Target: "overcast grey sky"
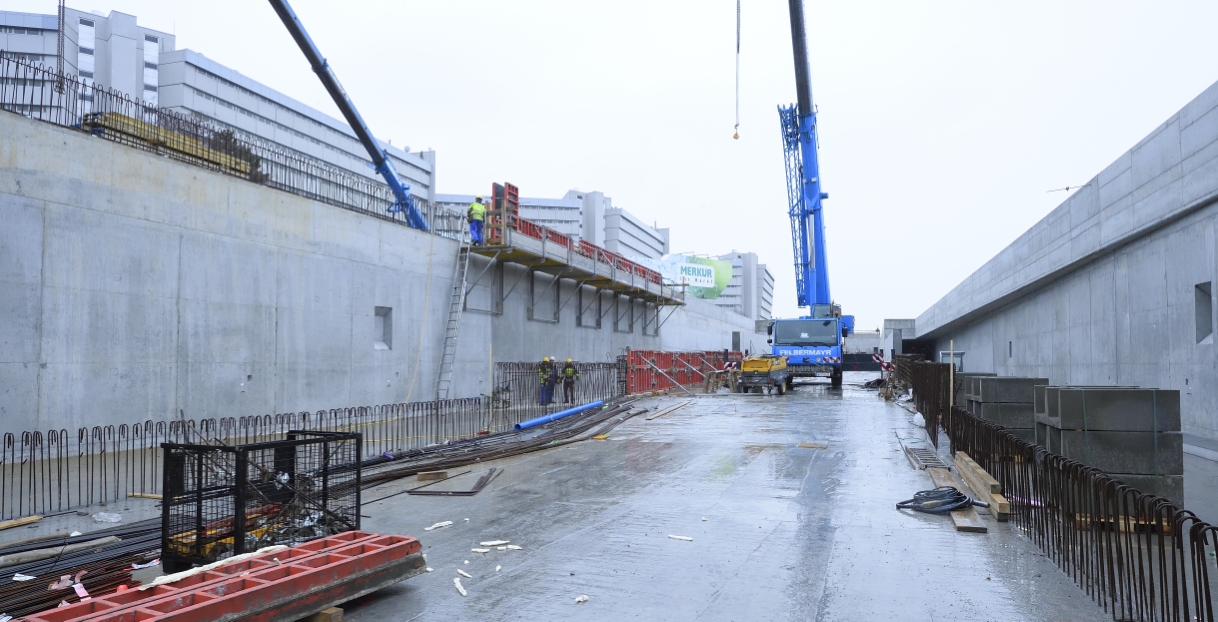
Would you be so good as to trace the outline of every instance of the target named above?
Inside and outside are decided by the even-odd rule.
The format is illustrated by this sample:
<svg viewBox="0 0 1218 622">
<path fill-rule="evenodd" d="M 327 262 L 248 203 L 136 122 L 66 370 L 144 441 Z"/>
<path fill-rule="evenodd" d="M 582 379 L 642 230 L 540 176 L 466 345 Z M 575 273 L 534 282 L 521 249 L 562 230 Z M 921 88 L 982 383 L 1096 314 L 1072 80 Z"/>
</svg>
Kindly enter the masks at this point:
<svg viewBox="0 0 1218 622">
<path fill-rule="evenodd" d="M 643 219 L 671 228 L 674 252 L 757 251 L 777 279 L 775 315 L 796 315 L 794 277 L 776 105 L 795 100 L 787 6 L 784 0 L 743 0 L 741 140 L 733 141 L 735 4 L 733 0 L 603 2 L 454 0 L 444 1 L 296 0 L 293 5 L 377 136 L 412 148 L 437 150 L 439 192 L 484 193 L 493 181 L 512 181 L 529 197 L 560 197 L 567 189 L 600 190 Z M 819 116 L 832 294 L 867 330 L 886 318 L 915 317 L 1067 197 L 1047 190 L 1084 183 L 1218 78 L 1218 1 L 1202 1 L 842 2 L 808 1 L 807 8 L 813 88 Z M 136 14 L 143 25 L 176 33 L 178 42 L 323 111 L 340 116 L 268 4 L 256 1 L 68 0 L 74 8 Z M 52 0 L 2 0 L 8 10 L 55 13 Z"/>
</svg>

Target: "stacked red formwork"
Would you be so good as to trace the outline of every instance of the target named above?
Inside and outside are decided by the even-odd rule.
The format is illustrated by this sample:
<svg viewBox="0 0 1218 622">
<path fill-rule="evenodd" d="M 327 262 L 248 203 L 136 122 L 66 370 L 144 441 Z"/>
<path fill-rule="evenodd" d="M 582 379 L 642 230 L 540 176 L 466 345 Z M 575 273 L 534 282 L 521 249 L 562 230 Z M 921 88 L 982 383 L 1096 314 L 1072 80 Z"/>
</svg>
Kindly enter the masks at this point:
<svg viewBox="0 0 1218 622">
<path fill-rule="evenodd" d="M 423 572 L 425 561 L 419 541 L 412 537 L 351 531 L 289 548 L 266 552 L 147 589 L 128 589 L 22 618 L 29 622 L 213 622 L 227 620 L 266 622 L 298 620 L 335 605 L 369 593 Z"/>
<path fill-rule="evenodd" d="M 627 357 L 627 391 L 632 394 L 663 390 L 679 386 L 699 385 L 704 382 L 708 373 L 724 369 L 727 363 L 739 363 L 742 359 L 742 353 L 737 351 L 728 352 L 727 361 L 724 361 L 724 351 L 703 351 L 671 352 L 648 350 L 629 350 Z"/>
</svg>

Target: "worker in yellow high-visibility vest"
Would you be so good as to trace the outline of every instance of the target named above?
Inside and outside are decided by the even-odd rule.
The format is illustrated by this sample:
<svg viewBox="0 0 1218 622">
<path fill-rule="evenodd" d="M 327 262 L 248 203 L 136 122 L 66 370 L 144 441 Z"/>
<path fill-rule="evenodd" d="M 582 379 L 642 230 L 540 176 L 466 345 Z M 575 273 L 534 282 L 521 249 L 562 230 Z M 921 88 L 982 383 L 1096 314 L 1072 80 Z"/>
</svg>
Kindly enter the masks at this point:
<svg viewBox="0 0 1218 622">
<path fill-rule="evenodd" d="M 475 245 L 483 245 L 483 227 L 486 209 L 482 202 L 483 198 L 479 195 L 470 205 L 467 212 L 467 217 L 470 226 L 471 242 Z"/>
</svg>

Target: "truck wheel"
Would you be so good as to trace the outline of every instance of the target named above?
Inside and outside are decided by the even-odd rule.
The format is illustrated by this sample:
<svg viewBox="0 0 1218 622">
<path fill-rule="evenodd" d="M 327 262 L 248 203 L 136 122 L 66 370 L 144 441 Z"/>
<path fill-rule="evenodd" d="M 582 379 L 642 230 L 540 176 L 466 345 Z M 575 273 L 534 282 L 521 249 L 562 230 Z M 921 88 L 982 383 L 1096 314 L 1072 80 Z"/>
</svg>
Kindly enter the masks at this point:
<svg viewBox="0 0 1218 622">
<path fill-rule="evenodd" d="M 831 386 L 834 388 L 841 388 L 843 383 L 843 371 L 839 368 L 835 368 L 831 373 Z"/>
<path fill-rule="evenodd" d="M 776 386 L 776 390 L 778 395 L 781 396 L 785 394 L 784 388 L 785 382 L 784 380 L 784 382 L 777 385 Z"/>
</svg>

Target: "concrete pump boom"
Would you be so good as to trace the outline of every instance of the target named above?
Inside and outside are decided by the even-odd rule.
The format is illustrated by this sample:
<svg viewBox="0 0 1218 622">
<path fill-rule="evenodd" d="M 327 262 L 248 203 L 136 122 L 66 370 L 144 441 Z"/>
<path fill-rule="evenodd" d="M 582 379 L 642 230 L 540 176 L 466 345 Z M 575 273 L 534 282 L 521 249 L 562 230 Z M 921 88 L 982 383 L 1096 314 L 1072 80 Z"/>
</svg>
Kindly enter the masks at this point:
<svg viewBox="0 0 1218 622">
<path fill-rule="evenodd" d="M 377 142 L 325 59 L 286 0 L 268 0 L 308 60 L 324 86 L 368 153 L 377 171 L 384 179 L 395 197 L 395 203 L 388 208 L 390 213 L 404 212 L 408 224 L 416 229 L 430 231 L 428 224 L 418 209 L 410 192 L 410 186 L 401 179 L 387 153 Z"/>
</svg>

